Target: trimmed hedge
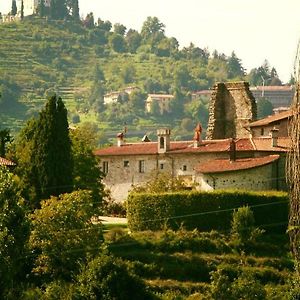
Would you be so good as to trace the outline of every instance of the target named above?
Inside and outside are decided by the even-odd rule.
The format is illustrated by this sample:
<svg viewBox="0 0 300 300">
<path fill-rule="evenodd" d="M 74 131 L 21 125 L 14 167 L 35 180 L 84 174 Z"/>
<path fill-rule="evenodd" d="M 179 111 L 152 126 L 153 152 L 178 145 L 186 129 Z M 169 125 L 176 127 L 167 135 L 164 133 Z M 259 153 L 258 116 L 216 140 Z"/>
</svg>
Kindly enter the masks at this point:
<svg viewBox="0 0 300 300">
<path fill-rule="evenodd" d="M 287 193 L 281 192 L 260 192 L 238 191 L 216 191 L 212 192 L 181 192 L 160 194 L 138 193 L 133 193 L 129 195 L 127 203 L 127 210 L 128 226 L 131 231 L 158 230 L 162 230 L 165 226 L 177 230 L 182 224 L 187 229 L 198 229 L 203 231 L 216 230 L 225 231 L 230 230 L 233 210 L 246 205 L 250 206 L 254 213 L 256 225 L 266 229 L 271 232 L 281 231 L 287 227 L 288 215 L 288 197 Z"/>
</svg>

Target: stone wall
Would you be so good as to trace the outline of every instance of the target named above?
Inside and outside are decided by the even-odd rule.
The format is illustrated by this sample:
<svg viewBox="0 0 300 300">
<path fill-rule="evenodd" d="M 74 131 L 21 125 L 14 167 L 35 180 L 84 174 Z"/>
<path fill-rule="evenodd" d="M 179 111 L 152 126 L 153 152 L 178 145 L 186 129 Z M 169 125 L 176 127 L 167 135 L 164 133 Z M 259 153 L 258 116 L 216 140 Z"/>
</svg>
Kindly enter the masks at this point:
<svg viewBox="0 0 300 300">
<path fill-rule="evenodd" d="M 210 102 L 209 115 L 209 119 L 206 139 L 242 138 L 250 138 L 249 123 L 256 119 L 256 102 L 249 88 L 249 84 L 246 82 L 230 82 L 228 83 L 217 83 L 213 89 Z"/>
<path fill-rule="evenodd" d="M 276 190 L 276 183 L 273 179 L 276 164 L 270 164 L 268 165 L 251 169 L 232 172 L 227 172 L 215 174 L 201 174 L 197 175 L 195 180 L 198 185 L 198 189 L 206 191 L 212 190 L 225 189 L 239 189 L 257 191 L 262 190 Z"/>
</svg>

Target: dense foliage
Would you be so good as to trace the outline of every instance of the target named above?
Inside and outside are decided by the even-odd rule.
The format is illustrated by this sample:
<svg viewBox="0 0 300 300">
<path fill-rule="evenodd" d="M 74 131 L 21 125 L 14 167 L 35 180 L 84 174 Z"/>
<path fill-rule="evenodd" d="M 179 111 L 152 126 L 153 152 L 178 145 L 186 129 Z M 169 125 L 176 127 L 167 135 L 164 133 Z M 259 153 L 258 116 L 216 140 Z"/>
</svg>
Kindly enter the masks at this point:
<svg viewBox="0 0 300 300">
<path fill-rule="evenodd" d="M 286 193 L 266 192 L 228 191 L 216 191 L 212 192 L 182 192 L 158 194 L 144 193 L 131 193 L 127 202 L 127 215 L 129 228 L 134 231 L 147 230 L 157 230 L 162 229 L 165 225 L 174 228 L 179 228 L 181 224 L 190 229 L 210 230 L 215 229 L 225 231 L 230 229 L 231 222 L 231 218 L 233 210 L 242 206 L 249 205 L 253 211 L 257 225 L 264 227 L 271 231 L 281 229 L 286 227 L 288 216 L 288 199 Z M 271 214 L 268 212 L 272 210 Z"/>
<path fill-rule="evenodd" d="M 262 69 L 266 74 L 264 85 L 272 84 L 277 75 L 275 70 L 266 62 L 258 68 L 261 72 L 252 72 L 246 75 L 242 62 L 234 52 L 228 55 L 216 51 L 210 52 L 193 44 L 180 47 L 176 38 L 166 36 L 164 24 L 156 17 L 148 17 L 139 31 L 118 23 L 114 24 L 100 19 L 95 20 L 92 12 L 81 22 L 63 21 L 29 18 L 20 23 L 1 24 L 0 53 L 0 75 L 6 75 L 13 79 L 15 84 L 22 88 L 23 93 L 20 99 L 23 105 L 12 111 L 7 112 L 1 117 L 9 123 L 9 127 L 17 128 L 20 124 L 14 124 L 13 120 L 25 119 L 35 114 L 52 90 L 62 95 L 70 112 L 70 117 L 75 114 L 77 122 L 87 120 L 102 123 L 105 131 L 118 130 L 125 123 L 134 131 L 147 131 L 155 124 L 168 125 L 178 129 L 178 135 L 185 136 L 187 132 L 180 132 L 181 119 L 188 118 L 195 124 L 200 120 L 206 128 L 208 113 L 206 104 L 201 104 L 200 112 L 195 103 L 191 104 L 191 95 L 194 91 L 210 89 L 216 81 L 248 80 L 253 84 L 262 85 L 261 77 Z M 171 111 L 163 116 L 155 109 L 149 114 L 145 114 L 145 102 L 147 93 L 169 93 L 176 96 L 176 102 Z M 122 97 L 113 105 L 103 105 L 103 96 L 112 91 L 122 91 L 129 86 L 139 87 L 142 98 Z M 53 7 L 59 2 L 65 7 L 61 12 L 73 15 L 72 1 L 54 1 Z M 98 74 L 92 66 L 98 66 Z M 197 108 L 200 113 L 195 116 Z"/>
</svg>

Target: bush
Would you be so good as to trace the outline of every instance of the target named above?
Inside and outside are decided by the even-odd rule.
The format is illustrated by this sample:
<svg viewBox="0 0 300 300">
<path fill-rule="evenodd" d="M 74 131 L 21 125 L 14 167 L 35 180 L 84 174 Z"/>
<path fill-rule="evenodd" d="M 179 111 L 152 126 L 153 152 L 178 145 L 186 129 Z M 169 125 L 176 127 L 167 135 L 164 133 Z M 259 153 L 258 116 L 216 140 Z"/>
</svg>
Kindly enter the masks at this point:
<svg viewBox="0 0 300 300">
<path fill-rule="evenodd" d="M 146 287 L 142 280 L 128 270 L 127 265 L 122 260 L 106 255 L 102 255 L 89 262 L 89 264 L 83 269 L 81 274 L 78 277 L 77 291 L 80 296 L 79 299 L 91 299 L 106 300 L 117 299 L 121 300 L 142 299 L 153 299 L 152 295 L 146 290 Z"/>
<path fill-rule="evenodd" d="M 244 246 L 250 242 L 254 242 L 258 236 L 262 233 L 262 230 L 260 230 L 254 226 L 255 222 L 254 215 L 251 209 L 247 206 L 243 206 L 233 212 L 232 224 L 231 231 L 231 238 L 236 244 L 240 246 Z"/>
<path fill-rule="evenodd" d="M 282 223 L 287 222 L 288 216 L 288 197 L 286 193 L 278 192 L 263 192 L 229 191 L 216 191 L 212 192 L 182 192 L 158 194 L 148 193 L 131 193 L 128 198 L 127 205 L 127 211 L 128 225 L 131 231 L 160 230 L 166 226 L 177 230 L 183 223 L 186 229 L 198 229 L 204 231 L 216 230 L 229 231 L 231 226 L 232 211 L 242 206 L 249 205 L 253 211 L 257 226 Z M 272 226 L 265 227 L 269 232 L 283 231 L 283 228 Z"/>
</svg>

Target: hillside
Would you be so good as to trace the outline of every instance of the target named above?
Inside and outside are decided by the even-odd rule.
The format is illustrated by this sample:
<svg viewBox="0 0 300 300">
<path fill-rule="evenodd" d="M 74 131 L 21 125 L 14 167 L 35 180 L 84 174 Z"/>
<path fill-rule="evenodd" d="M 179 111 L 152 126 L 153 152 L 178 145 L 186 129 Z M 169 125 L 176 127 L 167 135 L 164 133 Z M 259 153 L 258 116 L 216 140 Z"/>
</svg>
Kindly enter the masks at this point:
<svg viewBox="0 0 300 300">
<path fill-rule="evenodd" d="M 0 24 L 0 87 L 2 87 L 2 104 L 0 101 L 0 111 L 1 127 L 7 127 L 18 132 L 25 120 L 35 115 L 39 111 L 48 95 L 55 92 L 61 95 L 68 109 L 70 121 L 94 121 L 101 130 L 113 132 L 122 128 L 124 123 L 135 130 L 144 131 L 158 124 L 177 127 L 180 136 L 185 134 L 180 132 L 180 124 L 184 118 L 188 118 L 190 123 L 198 121 L 193 119 L 192 108 L 186 107 L 191 101 L 190 95 L 192 91 L 210 88 L 217 81 L 246 79 L 240 59 L 233 54 L 229 57 L 216 51 L 212 54 L 193 45 L 179 50 L 177 39 L 165 37 L 164 30 L 145 35 L 146 21 L 140 33 L 134 30 L 128 30 L 126 35 L 117 33 L 117 27 L 112 31 L 110 21 L 103 22 L 89 28 L 82 26 L 82 24 L 64 21 L 54 21 L 30 17 L 22 22 Z M 180 105 L 169 116 L 144 115 L 143 102 L 147 93 L 161 93 L 159 92 L 176 94 Z M 139 87 L 141 91 L 139 106 L 129 105 L 126 101 L 114 107 L 103 107 L 103 95 L 108 92 L 118 90 L 133 85 Z M 11 97 L 5 97 L 3 80 L 9 81 L 17 87 L 18 93 Z M 207 115 L 207 101 L 201 107 L 204 120 Z"/>
</svg>

